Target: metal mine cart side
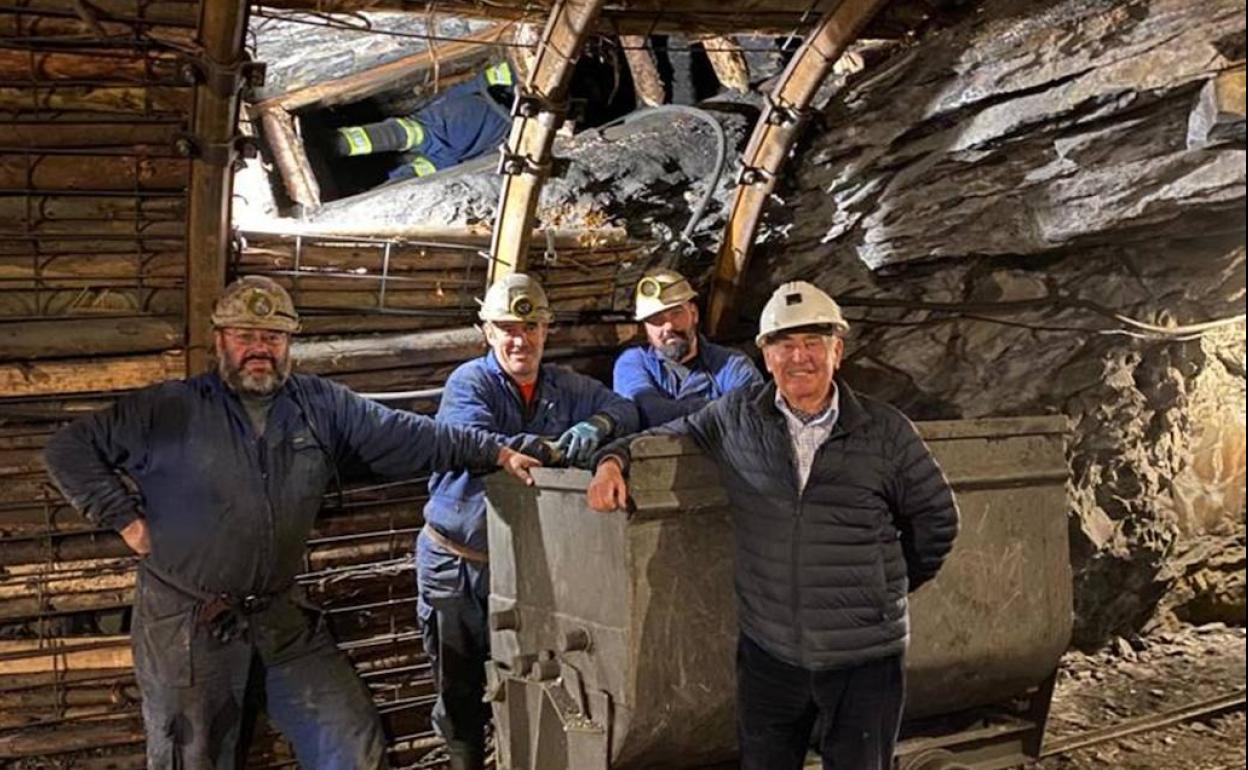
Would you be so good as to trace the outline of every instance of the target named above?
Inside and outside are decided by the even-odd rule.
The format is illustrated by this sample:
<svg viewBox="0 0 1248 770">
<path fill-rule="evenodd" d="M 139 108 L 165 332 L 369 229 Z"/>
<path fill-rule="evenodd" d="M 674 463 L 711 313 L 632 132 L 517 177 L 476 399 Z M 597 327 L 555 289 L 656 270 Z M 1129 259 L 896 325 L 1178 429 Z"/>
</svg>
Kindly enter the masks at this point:
<svg viewBox="0 0 1248 770">
<path fill-rule="evenodd" d="M 730 514 L 715 466 L 687 443 L 653 438 L 635 441 L 631 481 L 635 512 L 597 515 L 586 504 L 587 471 L 541 469 L 531 490 L 498 475 L 489 481 L 489 531 L 492 575 L 489 689 L 498 728 L 499 770 L 616 770 L 701 767 L 731 761 L 735 754 L 735 617 Z M 928 423 L 919 428 L 954 485 L 963 514 L 961 535 L 941 576 L 912 597 L 913 640 L 908 662 L 910 696 L 898 765 L 905 770 L 992 770 L 1014 766 L 1039 752 L 1055 671 L 1072 633 L 1072 592 L 1068 550 L 1064 418 L 1027 418 Z"/>
</svg>

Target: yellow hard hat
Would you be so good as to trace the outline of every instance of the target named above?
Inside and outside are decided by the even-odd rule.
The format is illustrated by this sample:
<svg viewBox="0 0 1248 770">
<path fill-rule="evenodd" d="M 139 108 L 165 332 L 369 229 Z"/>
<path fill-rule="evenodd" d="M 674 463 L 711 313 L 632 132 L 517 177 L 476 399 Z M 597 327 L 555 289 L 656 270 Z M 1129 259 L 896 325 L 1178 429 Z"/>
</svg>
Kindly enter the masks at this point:
<svg viewBox="0 0 1248 770">
<path fill-rule="evenodd" d="M 299 317 L 291 297 L 284 288 L 271 278 L 253 275 L 241 278 L 227 287 L 215 304 L 211 320 L 215 328 L 234 328 L 267 330 L 294 333 L 300 329 Z"/>
<path fill-rule="evenodd" d="M 761 348 L 771 336 L 784 331 L 807 327 L 828 327 L 838 333 L 845 334 L 850 328 L 839 305 L 826 293 L 809 282 L 788 282 L 776 290 L 762 311 L 756 344 Z"/>
<path fill-rule="evenodd" d="M 698 295 L 686 278 L 675 270 L 664 268 L 648 271 L 638 283 L 635 292 L 635 318 L 638 322 L 695 299 Z"/>
<path fill-rule="evenodd" d="M 487 292 L 478 316 L 483 321 L 494 322 L 550 323 L 555 318 L 546 295 L 539 282 L 527 274 L 513 273 L 493 284 Z"/>
</svg>

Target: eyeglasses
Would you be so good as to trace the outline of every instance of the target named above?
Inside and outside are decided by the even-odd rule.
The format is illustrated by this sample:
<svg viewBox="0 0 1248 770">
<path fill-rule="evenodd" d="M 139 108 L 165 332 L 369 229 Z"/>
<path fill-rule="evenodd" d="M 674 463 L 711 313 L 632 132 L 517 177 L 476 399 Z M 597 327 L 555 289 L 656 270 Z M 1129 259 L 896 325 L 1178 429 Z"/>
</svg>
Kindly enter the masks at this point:
<svg viewBox="0 0 1248 770">
<path fill-rule="evenodd" d="M 245 330 L 227 329 L 223 331 L 225 336 L 235 343 L 248 347 L 259 345 L 272 349 L 280 347 L 289 341 L 290 335 L 284 332 L 263 330 Z"/>
</svg>

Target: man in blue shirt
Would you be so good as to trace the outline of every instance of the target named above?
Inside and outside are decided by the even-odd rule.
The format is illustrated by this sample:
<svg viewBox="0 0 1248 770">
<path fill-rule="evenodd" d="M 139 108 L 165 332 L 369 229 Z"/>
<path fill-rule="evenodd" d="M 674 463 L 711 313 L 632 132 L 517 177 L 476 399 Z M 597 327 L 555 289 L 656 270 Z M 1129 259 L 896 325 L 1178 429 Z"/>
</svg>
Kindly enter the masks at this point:
<svg viewBox="0 0 1248 770">
<path fill-rule="evenodd" d="M 553 314 L 543 288 L 527 274 L 512 274 L 490 288 L 479 315 L 490 352 L 457 368 L 447 381 L 437 418 L 440 422 L 474 428 L 509 437 L 505 443 L 526 453 L 564 459 L 574 465 L 587 465 L 595 451 L 608 440 L 632 434 L 639 428 L 635 406 L 597 381 L 564 368 L 541 363 Z M 425 510 L 426 526 L 416 542 L 420 623 L 440 696 L 432 714 L 435 728 L 448 743 L 451 770 L 480 770 L 484 765 L 485 728 L 490 718 L 490 706 L 484 702 L 485 666 L 489 656 L 487 618 L 489 585 L 485 490 L 482 475 L 466 471 L 437 473 L 430 481 L 430 498 Z"/>
<path fill-rule="evenodd" d="M 499 436 L 381 407 L 324 378 L 291 373 L 290 344 L 300 322 L 289 294 L 267 277 L 249 276 L 227 288 L 212 314 L 217 372 L 155 385 L 68 426 L 53 437 L 44 454 L 50 475 L 68 500 L 96 526 L 118 531 L 140 561 L 131 636 L 136 677 L 142 694 L 148 768 L 159 770 L 187 767 L 214 770 L 241 767 L 244 705 L 253 689 L 263 689 L 269 718 L 292 743 L 301 767 L 311 770 L 378 770 L 388 767 L 383 729 L 370 695 L 327 631 L 319 609 L 309 604 L 295 578 L 302 570 L 306 543 L 326 491 L 347 468 L 365 468 L 375 474 L 400 479 L 467 466 L 484 472 L 498 464 L 523 477 L 536 462 L 500 445 Z"/>
<path fill-rule="evenodd" d="M 711 343 L 698 333 L 699 311 L 695 301 L 697 294 L 686 278 L 674 270 L 660 269 L 646 273 L 636 288 L 636 320 L 644 325 L 649 345 L 626 350 L 617 361 L 614 373 L 614 391 L 636 402 L 643 428 L 654 427 L 693 413 L 733 390 L 762 382 L 761 374 L 746 355 Z"/>
</svg>

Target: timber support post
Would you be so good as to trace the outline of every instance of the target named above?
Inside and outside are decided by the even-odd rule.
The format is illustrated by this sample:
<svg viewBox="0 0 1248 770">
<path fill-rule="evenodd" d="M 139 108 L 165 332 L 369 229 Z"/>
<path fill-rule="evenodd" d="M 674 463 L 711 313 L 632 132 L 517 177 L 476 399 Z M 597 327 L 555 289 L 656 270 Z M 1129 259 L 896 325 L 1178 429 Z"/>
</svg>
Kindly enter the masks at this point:
<svg viewBox="0 0 1248 770">
<path fill-rule="evenodd" d="M 713 336 L 725 333 L 740 284 L 747 267 L 765 205 L 775 188 L 778 176 L 805 124 L 811 103 L 835 63 L 885 2 L 881 0 L 845 0 L 822 18 L 788 66 L 770 97 L 743 156 L 741 173 L 718 258 L 709 307 L 709 331 Z"/>
<path fill-rule="evenodd" d="M 539 42 L 534 67 L 517 93 L 510 136 L 501 151 L 499 171 L 504 176 L 490 254 L 489 285 L 514 272 L 524 271 L 542 189 L 551 172 L 554 139 L 565 118 L 568 89 L 576 62 L 606 0 L 557 0 L 552 7 L 547 25 Z"/>
<path fill-rule="evenodd" d="M 202 0 L 198 42 L 201 56 L 190 137 L 183 144 L 185 154 L 192 157 L 190 197 L 186 247 L 186 367 L 188 375 L 206 371 L 212 346 L 210 321 L 213 304 L 225 282 L 228 254 L 233 163 L 241 146 L 237 132 L 241 90 L 247 75 L 243 47 L 248 5 L 234 0 Z"/>
</svg>

